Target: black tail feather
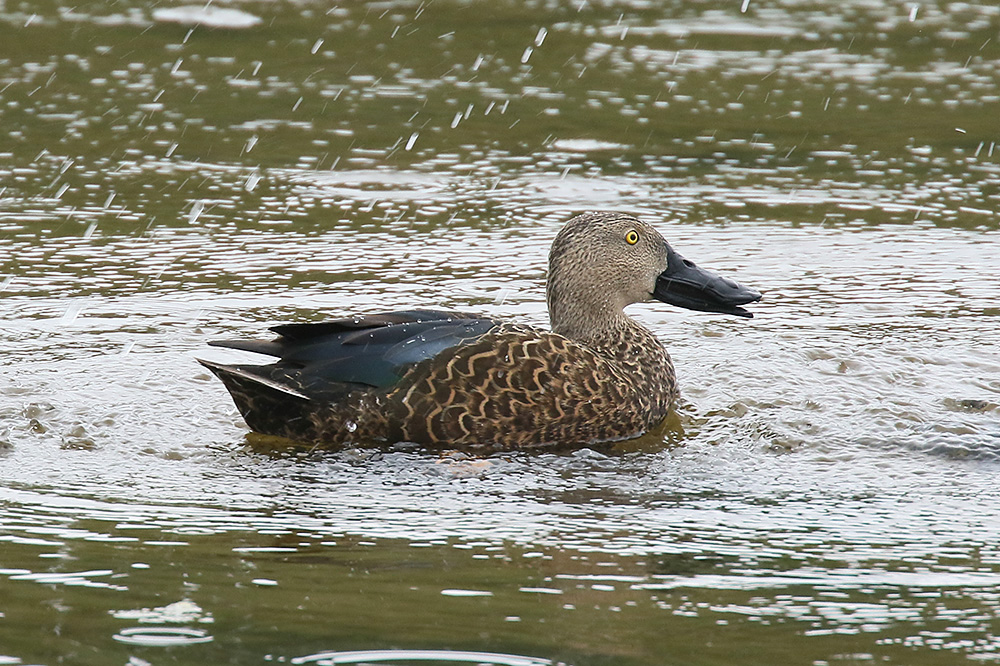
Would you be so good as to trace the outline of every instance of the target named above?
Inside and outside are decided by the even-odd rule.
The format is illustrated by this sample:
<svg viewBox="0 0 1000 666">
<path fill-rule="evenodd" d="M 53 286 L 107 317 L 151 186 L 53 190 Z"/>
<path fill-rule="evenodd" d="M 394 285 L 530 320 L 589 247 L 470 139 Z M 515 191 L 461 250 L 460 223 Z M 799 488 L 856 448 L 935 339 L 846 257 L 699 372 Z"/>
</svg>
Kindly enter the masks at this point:
<svg viewBox="0 0 1000 666">
<path fill-rule="evenodd" d="M 259 369 L 267 366 L 238 366 L 221 364 L 197 358 L 202 365 L 210 370 L 223 382 L 248 426 L 257 432 L 310 442 L 317 438 L 316 427 L 310 415 L 315 412 L 316 407 L 308 397 L 259 373 Z"/>
<path fill-rule="evenodd" d="M 277 341 L 269 340 L 216 340 L 207 342 L 209 346 L 234 349 L 245 351 L 276 357 L 280 357 L 284 350 L 284 346 Z M 212 368 L 204 362 L 201 362 L 208 367 Z"/>
</svg>

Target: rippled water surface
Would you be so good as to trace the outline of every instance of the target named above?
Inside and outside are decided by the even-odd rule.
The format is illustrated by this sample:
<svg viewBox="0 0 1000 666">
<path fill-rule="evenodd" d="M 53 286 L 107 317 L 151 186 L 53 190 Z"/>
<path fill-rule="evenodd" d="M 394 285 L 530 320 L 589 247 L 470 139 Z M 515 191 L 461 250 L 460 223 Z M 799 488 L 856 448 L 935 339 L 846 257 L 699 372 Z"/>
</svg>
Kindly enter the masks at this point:
<svg viewBox="0 0 1000 666">
<path fill-rule="evenodd" d="M 0 1 L 0 404 L 0 664 L 417 663 L 575 664 L 948 664 L 1000 662 L 1000 237 L 1000 9 L 988 2 L 726 2 L 247 2 L 201 5 Z M 678 417 L 640 440 L 594 450 L 472 456 L 399 448 L 318 453 L 249 434 L 223 388 L 194 358 L 237 359 L 240 353 L 204 347 L 209 338 L 259 335 L 268 325 L 413 305 L 470 309 L 544 326 L 545 251 L 562 221 L 587 209 L 626 210 L 652 221 L 682 254 L 766 292 L 748 321 L 645 305 L 631 308 L 671 349 L 684 392 Z"/>
</svg>

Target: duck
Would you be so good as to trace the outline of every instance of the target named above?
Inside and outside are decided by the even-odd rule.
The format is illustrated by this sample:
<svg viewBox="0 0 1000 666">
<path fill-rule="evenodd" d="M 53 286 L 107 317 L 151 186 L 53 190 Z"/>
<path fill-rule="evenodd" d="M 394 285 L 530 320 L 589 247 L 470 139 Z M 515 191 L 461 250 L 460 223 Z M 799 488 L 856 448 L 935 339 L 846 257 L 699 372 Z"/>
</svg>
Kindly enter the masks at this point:
<svg viewBox="0 0 1000 666">
<path fill-rule="evenodd" d="M 210 340 L 209 345 L 266 355 L 277 360 L 263 365 L 221 363 L 197 359 L 224 383 L 248 427 L 256 432 L 326 447 L 404 443 L 450 449 L 485 447 L 515 449 L 544 446 L 582 447 L 638 437 L 663 421 L 678 400 L 678 384 L 671 356 L 653 333 L 623 311 L 631 304 L 654 300 L 690 310 L 752 318 L 743 306 L 761 300 L 762 293 L 702 268 L 678 254 L 653 226 L 628 213 L 599 211 L 579 214 L 568 220 L 555 237 L 549 251 L 546 296 L 550 325 L 549 330 L 474 314 L 432 309 L 413 309 L 368 314 L 311 323 L 289 323 L 270 328 L 276 339 Z"/>
</svg>

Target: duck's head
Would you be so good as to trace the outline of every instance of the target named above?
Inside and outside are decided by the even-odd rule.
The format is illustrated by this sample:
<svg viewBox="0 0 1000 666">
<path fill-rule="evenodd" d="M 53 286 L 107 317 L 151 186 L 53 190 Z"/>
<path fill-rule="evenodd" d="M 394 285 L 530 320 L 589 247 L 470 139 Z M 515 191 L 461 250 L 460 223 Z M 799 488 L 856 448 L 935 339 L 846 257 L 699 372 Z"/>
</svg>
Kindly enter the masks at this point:
<svg viewBox="0 0 1000 666">
<path fill-rule="evenodd" d="M 620 213 L 595 212 L 581 214 L 571 219 L 558 234 L 550 250 L 547 295 L 553 330 L 564 334 L 583 333 L 589 328 L 602 325 L 621 316 L 623 308 L 630 304 L 654 299 L 688 309 L 752 317 L 742 306 L 760 299 L 761 293 L 699 267 L 676 252 L 654 228 L 633 216 Z"/>
</svg>

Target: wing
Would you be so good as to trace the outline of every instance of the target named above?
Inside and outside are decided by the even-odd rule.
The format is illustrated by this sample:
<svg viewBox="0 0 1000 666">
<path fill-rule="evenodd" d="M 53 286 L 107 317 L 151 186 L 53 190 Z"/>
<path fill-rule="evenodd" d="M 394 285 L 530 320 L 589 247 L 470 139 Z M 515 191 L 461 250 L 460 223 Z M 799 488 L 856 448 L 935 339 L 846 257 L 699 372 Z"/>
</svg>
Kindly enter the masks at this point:
<svg viewBox="0 0 1000 666">
<path fill-rule="evenodd" d="M 250 351 L 276 357 L 278 362 L 259 366 L 250 365 L 228 366 L 238 371 L 244 380 L 257 377 L 272 390 L 284 387 L 291 393 L 311 399 L 332 400 L 350 390 L 367 387 L 383 388 L 394 385 L 412 366 L 445 350 L 479 338 L 498 324 L 492 320 L 472 315 L 438 310 L 409 310 L 361 316 L 316 323 L 282 325 L 271 328 L 279 337 L 272 341 L 249 340 L 212 341 L 209 345 Z"/>
</svg>

